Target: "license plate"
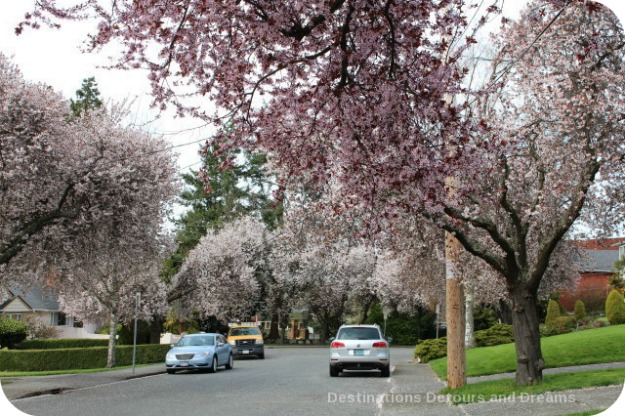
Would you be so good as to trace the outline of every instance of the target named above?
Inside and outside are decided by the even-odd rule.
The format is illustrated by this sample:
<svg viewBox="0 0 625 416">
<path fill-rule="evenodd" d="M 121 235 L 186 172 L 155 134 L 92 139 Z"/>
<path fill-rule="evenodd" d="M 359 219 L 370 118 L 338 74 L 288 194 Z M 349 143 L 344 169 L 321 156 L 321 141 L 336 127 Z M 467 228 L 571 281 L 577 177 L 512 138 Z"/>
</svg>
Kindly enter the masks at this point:
<svg viewBox="0 0 625 416">
<path fill-rule="evenodd" d="M 244 354 L 248 354 L 251 352 L 248 350 L 243 350 L 242 353 Z"/>
<path fill-rule="evenodd" d="M 180 361 L 180 366 L 183 367 L 185 367 L 189 365 L 189 363 L 185 361 L 181 362 Z"/>
<path fill-rule="evenodd" d="M 355 350 L 354 351 L 354 355 L 357 356 L 362 356 L 366 355 L 364 353 L 365 351 L 361 349 L 357 349 Z"/>
</svg>

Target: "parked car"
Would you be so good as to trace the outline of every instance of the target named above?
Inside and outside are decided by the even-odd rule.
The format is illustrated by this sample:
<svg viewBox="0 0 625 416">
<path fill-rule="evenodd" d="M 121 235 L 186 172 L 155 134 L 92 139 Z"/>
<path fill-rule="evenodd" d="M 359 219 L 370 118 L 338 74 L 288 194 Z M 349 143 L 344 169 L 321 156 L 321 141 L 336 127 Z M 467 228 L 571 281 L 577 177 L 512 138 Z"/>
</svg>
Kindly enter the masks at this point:
<svg viewBox="0 0 625 416">
<path fill-rule="evenodd" d="M 253 355 L 259 357 L 260 359 L 264 359 L 264 341 L 262 333 L 258 326 L 250 325 L 239 325 L 235 326 L 230 326 L 227 339 L 232 348 L 234 356 L 248 356 Z"/>
<path fill-rule="evenodd" d="M 389 344 L 393 339 L 384 339 L 381 331 L 379 325 L 344 325 L 339 328 L 336 338 L 331 338 L 329 371 L 331 377 L 336 377 L 344 370 L 380 370 L 382 377 L 390 377 L 390 351 Z"/>
<path fill-rule="evenodd" d="M 227 343 L 225 338 L 222 334 L 206 333 L 184 335 L 169 351 L 166 356 L 166 369 L 169 374 L 172 374 L 179 370 L 198 369 L 207 369 L 211 372 L 216 372 L 219 366 L 223 366 L 227 369 L 233 369 L 233 355 L 231 346 Z"/>
</svg>

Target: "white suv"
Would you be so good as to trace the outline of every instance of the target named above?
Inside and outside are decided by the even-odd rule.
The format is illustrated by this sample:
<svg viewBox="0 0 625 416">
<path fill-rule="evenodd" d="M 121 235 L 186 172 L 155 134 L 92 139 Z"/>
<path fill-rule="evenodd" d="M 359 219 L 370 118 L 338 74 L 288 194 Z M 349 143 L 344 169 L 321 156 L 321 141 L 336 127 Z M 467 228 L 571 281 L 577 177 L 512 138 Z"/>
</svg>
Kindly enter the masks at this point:
<svg viewBox="0 0 625 416">
<path fill-rule="evenodd" d="M 369 370 L 380 369 L 382 377 L 390 377 L 390 352 L 389 343 L 391 339 L 385 340 L 378 325 L 344 325 L 339 328 L 336 338 L 331 338 L 331 343 L 330 366 L 329 368 L 330 376 L 335 377 L 344 370 Z"/>
</svg>

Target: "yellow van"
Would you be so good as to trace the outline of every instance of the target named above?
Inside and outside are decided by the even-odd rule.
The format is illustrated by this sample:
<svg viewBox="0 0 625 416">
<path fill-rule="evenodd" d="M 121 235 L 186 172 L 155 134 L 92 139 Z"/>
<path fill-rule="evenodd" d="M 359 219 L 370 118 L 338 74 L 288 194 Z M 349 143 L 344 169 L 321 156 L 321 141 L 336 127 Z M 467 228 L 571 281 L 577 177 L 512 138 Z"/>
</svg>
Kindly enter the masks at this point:
<svg viewBox="0 0 625 416">
<path fill-rule="evenodd" d="M 264 341 L 262 333 L 256 325 L 242 325 L 229 325 L 229 329 L 227 337 L 227 341 L 232 347 L 232 352 L 235 357 L 254 355 L 261 359 L 264 359 Z"/>
</svg>

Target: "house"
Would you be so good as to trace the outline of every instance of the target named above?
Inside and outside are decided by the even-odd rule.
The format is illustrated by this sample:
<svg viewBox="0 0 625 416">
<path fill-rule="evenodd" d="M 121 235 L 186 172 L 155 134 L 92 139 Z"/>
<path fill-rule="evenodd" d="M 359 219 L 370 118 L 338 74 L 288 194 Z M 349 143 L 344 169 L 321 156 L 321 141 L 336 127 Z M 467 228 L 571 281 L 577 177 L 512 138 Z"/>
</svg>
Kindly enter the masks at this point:
<svg viewBox="0 0 625 416">
<path fill-rule="evenodd" d="M 83 323 L 70 316 L 65 315 L 59 308 L 58 297 L 54 290 L 50 287 L 33 285 L 26 291 L 14 284 L 7 287 L 0 287 L 0 317 L 6 317 L 22 321 L 31 318 L 44 325 L 56 328 L 60 338 L 107 338 L 107 335 L 94 334 L 100 325 L 92 323 Z"/>
<path fill-rule="evenodd" d="M 610 290 L 609 282 L 611 277 L 615 274 L 614 267 L 615 262 L 620 259 L 625 252 L 625 238 L 612 238 L 575 241 L 575 244 L 584 249 L 585 257 L 582 262 L 582 270 L 580 270 L 580 277 L 576 287 L 570 290 L 563 290 L 561 293 L 560 302 L 568 311 L 573 311 L 575 301 L 581 299 L 588 310 L 600 311 L 604 309 L 604 303 Z"/>
</svg>

